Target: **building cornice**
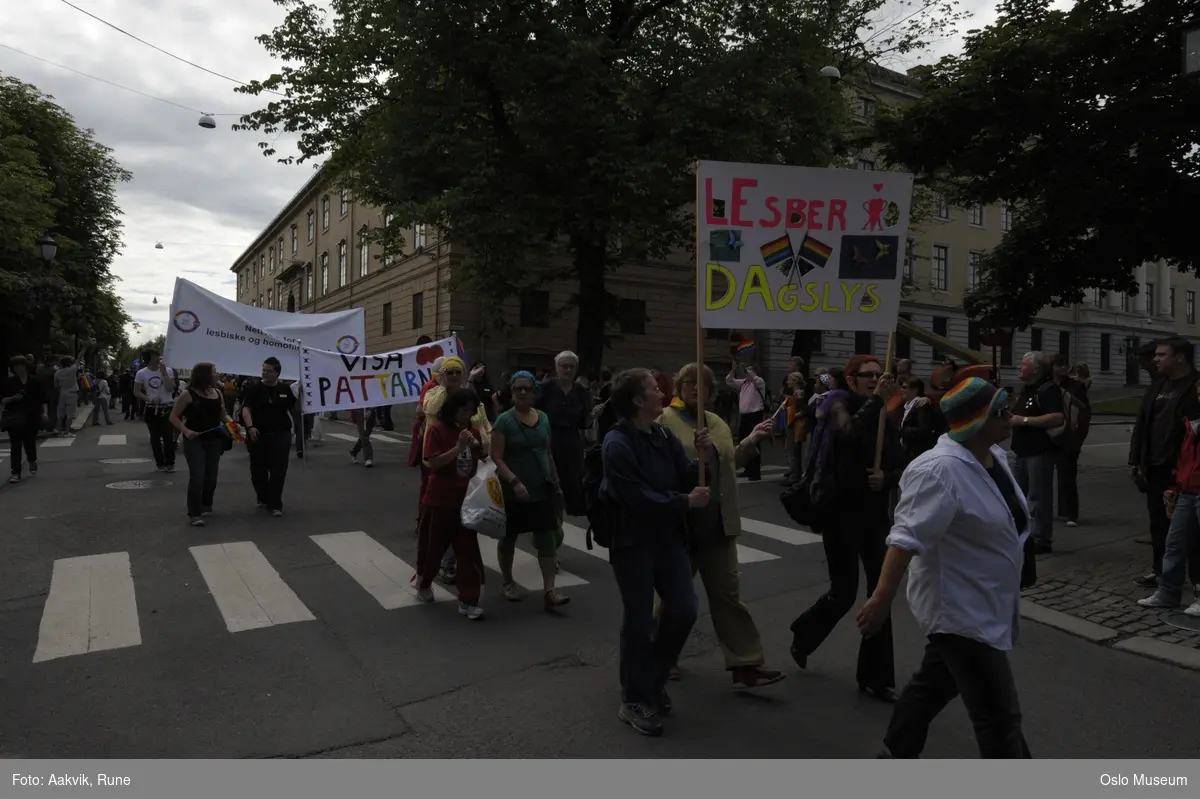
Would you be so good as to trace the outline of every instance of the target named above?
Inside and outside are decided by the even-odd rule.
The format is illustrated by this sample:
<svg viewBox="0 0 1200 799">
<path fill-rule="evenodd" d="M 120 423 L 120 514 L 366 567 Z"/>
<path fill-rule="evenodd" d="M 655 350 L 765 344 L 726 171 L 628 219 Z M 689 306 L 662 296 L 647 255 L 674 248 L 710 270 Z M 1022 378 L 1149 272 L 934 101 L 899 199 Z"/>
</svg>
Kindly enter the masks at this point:
<svg viewBox="0 0 1200 799">
<path fill-rule="evenodd" d="M 320 183 L 325 175 L 325 167 L 317 168 L 310 179 L 306 181 L 303 185 L 243 252 L 231 266 L 230 271 L 237 272 L 247 259 L 267 241 L 271 238 L 272 234 L 282 221 L 292 216 L 295 212 Z"/>
</svg>

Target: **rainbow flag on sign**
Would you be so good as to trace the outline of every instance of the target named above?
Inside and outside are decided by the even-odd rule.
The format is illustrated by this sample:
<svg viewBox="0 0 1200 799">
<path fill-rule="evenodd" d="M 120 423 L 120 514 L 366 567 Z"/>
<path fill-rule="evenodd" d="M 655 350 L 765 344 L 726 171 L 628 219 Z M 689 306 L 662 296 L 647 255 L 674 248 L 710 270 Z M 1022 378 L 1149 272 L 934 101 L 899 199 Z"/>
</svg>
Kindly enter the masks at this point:
<svg viewBox="0 0 1200 799">
<path fill-rule="evenodd" d="M 765 266 L 777 267 L 785 273 L 790 269 L 794 256 L 789 236 L 785 235 L 769 242 L 759 247 L 763 257 Z"/>
<path fill-rule="evenodd" d="M 827 264 L 832 252 L 832 247 L 808 235 L 807 234 L 803 240 L 799 257 L 806 262 L 817 268 L 822 268 Z"/>
</svg>

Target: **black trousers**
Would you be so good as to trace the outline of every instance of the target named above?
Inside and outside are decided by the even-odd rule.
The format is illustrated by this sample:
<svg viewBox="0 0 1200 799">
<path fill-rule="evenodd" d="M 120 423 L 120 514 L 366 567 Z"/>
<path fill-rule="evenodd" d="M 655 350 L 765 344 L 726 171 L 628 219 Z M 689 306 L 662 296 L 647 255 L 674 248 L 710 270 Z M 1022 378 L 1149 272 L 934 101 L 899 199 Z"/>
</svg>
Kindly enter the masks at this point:
<svg viewBox="0 0 1200 799">
<path fill-rule="evenodd" d="M 251 479 L 258 501 L 272 511 L 283 509 L 282 496 L 291 454 L 292 434 L 290 430 L 271 433 L 260 433 L 257 441 L 247 441 L 250 460 Z"/>
<path fill-rule="evenodd" d="M 170 414 L 171 410 L 169 406 L 154 407 L 146 405 L 144 419 L 150 435 L 150 442 L 155 462 L 158 467 L 174 466 L 176 453 L 174 441 L 175 430 L 170 422 Z"/>
<path fill-rule="evenodd" d="M 748 437 L 753 430 L 763 419 L 764 411 L 758 411 L 740 415 L 738 434 L 739 440 Z M 751 478 L 761 477 L 761 455 L 757 446 L 755 454 L 746 464 L 744 468 L 745 476 Z"/>
<path fill-rule="evenodd" d="M 814 531 L 821 533 L 830 581 L 829 590 L 792 623 L 793 645 L 806 656 L 815 652 L 845 615 L 857 604 L 860 559 L 867 579 L 867 597 L 876 589 L 886 551 L 886 538 L 891 525 L 885 515 L 871 516 L 862 513 L 844 512 L 831 519 L 828 525 L 814 525 Z M 896 684 L 891 618 L 876 635 L 862 639 L 858 653 L 856 674 L 859 685 L 874 688 L 894 688 Z"/>
<path fill-rule="evenodd" d="M 8 432 L 10 444 L 11 474 L 20 476 L 22 469 L 22 452 L 31 467 L 37 463 L 37 440 L 40 423 L 40 417 L 14 425 Z"/>
<path fill-rule="evenodd" d="M 1057 474 L 1058 504 L 1058 515 L 1070 521 L 1077 521 L 1080 513 L 1080 504 L 1077 480 L 1080 452 L 1075 446 L 1063 446 L 1055 457 L 1055 466 Z"/>
<path fill-rule="evenodd" d="M 1028 759 L 1032 756 L 1021 729 L 1022 718 L 1017 691 L 1007 654 L 980 642 L 956 635 L 935 634 L 929 636 L 923 660 L 909 683 L 900 694 L 884 739 L 885 746 L 894 758 L 918 758 L 924 749 L 931 721 L 955 698 L 961 695 L 974 729 L 981 759 Z"/>
</svg>

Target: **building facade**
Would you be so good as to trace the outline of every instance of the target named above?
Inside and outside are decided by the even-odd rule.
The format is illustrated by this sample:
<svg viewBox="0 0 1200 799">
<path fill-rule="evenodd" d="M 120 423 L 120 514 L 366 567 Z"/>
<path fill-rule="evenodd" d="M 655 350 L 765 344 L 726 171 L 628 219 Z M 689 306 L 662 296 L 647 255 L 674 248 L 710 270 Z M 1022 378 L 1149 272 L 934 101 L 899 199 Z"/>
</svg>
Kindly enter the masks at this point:
<svg viewBox="0 0 1200 799">
<path fill-rule="evenodd" d="M 460 335 L 472 360 L 486 361 L 495 377 L 507 369 L 548 367 L 558 352 L 576 346 L 576 315 L 569 305 L 575 286 L 555 283 L 506 301 L 499 310 L 500 327 L 474 298 L 448 292 L 446 282 L 465 252 L 430 226 L 417 224 L 403 230 L 404 247 L 384 253 L 363 234 L 396 221 L 386 210 L 355 202 L 350 193 L 331 185 L 318 170 L 230 268 L 236 273 L 238 302 L 290 312 L 326 312 L 358 307 L 365 309 L 368 352 L 380 352 L 413 345 L 419 336 Z M 1093 295 L 1087 304 L 1042 311 L 1035 323 L 995 352 L 1006 385 L 1012 383 L 1021 354 L 1032 349 L 1066 353 L 1072 361 L 1088 363 L 1097 387 L 1118 388 L 1145 382 L 1135 363 L 1140 343 L 1169 335 L 1196 336 L 1197 279 L 1160 263 L 1139 267 L 1140 295 Z M 1011 210 L 1003 206 L 960 209 L 937 202 L 930 215 L 910 233 L 904 268 L 907 289 L 900 313 L 914 324 L 987 355 L 978 325 L 966 318 L 962 298 L 975 284 L 978 259 L 998 244 L 1012 222 Z M 635 258 L 607 277 L 609 290 L 620 298 L 619 322 L 611 327 L 604 365 L 614 370 L 637 365 L 670 371 L 695 358 L 695 266 L 689 254 L 680 252 L 661 262 Z M 856 86 L 842 85 L 857 118 L 868 124 L 880 106 L 909 102 L 919 97 L 915 81 L 901 73 L 878 69 Z M 810 367 L 839 366 L 853 353 L 886 353 L 886 334 L 825 331 L 817 334 Z M 794 345 L 792 331 L 736 331 L 760 342 L 754 356 L 775 388 L 781 383 Z M 945 357 L 931 346 L 898 335 L 896 357 L 912 358 L 917 375 L 929 375 Z M 703 342 L 706 361 L 721 371 L 729 361 L 729 330 L 707 330 Z M 857 165 L 863 170 L 882 166 L 872 152 L 863 152 Z"/>
</svg>

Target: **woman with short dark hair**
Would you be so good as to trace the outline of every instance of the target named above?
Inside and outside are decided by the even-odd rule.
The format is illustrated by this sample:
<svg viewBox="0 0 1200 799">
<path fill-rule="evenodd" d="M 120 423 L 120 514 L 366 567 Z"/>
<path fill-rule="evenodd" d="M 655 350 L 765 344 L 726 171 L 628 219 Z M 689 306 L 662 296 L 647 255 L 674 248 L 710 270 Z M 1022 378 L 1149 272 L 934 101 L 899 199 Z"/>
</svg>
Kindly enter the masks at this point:
<svg viewBox="0 0 1200 799">
<path fill-rule="evenodd" d="M 9 368 L 13 374 L 7 376 L 0 392 L 0 427 L 8 433 L 10 441 L 11 471 L 10 483 L 20 482 L 22 471 L 22 451 L 28 461 L 31 475 L 37 473 L 37 453 L 36 446 L 38 430 L 48 422 L 48 402 L 41 384 L 30 373 L 30 365 L 25 357 L 15 356 L 9 360 Z"/>
</svg>

